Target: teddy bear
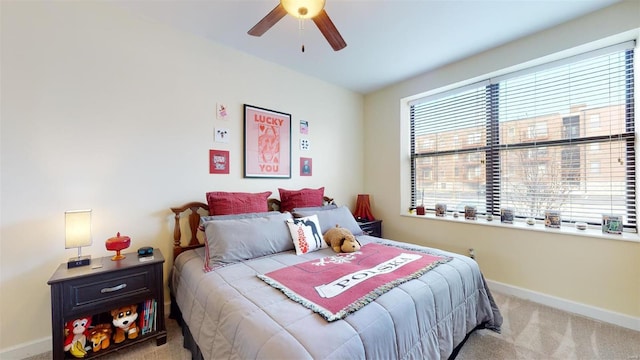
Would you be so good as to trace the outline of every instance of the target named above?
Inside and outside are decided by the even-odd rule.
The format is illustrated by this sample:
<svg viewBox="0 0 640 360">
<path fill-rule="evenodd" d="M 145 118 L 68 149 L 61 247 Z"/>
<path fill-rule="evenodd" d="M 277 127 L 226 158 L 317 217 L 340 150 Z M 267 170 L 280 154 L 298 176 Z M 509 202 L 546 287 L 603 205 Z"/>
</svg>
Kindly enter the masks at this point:
<svg viewBox="0 0 640 360">
<path fill-rule="evenodd" d="M 66 336 L 64 344 L 64 351 L 70 351 L 73 356 L 83 358 L 86 354 L 85 347 L 88 335 L 88 330 L 91 323 L 91 316 L 75 319 L 66 323 L 65 324 L 65 332 Z"/>
<path fill-rule="evenodd" d="M 348 253 L 357 251 L 361 248 L 360 244 L 353 234 L 347 229 L 336 225 L 336 226 L 326 231 L 323 237 L 326 243 L 337 253 L 343 252 Z"/>
<path fill-rule="evenodd" d="M 92 346 L 93 352 L 96 352 L 102 349 L 106 349 L 110 344 L 110 340 L 112 332 L 111 324 L 97 324 L 94 328 L 90 329 L 88 337 L 90 341 Z"/>
<path fill-rule="evenodd" d="M 137 305 L 130 305 L 111 310 L 111 314 L 113 318 L 112 322 L 116 329 L 113 338 L 115 343 L 120 343 L 127 339 L 135 339 L 138 335 L 138 327 L 136 321 L 138 317 L 137 309 Z"/>
</svg>

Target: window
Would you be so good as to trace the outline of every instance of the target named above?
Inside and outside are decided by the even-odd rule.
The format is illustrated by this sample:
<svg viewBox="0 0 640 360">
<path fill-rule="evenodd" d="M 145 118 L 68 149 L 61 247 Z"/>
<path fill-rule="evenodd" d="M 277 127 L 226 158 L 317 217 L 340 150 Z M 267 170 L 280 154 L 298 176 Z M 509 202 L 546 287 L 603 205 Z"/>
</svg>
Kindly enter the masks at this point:
<svg viewBox="0 0 640 360">
<path fill-rule="evenodd" d="M 562 120 L 563 127 L 562 128 L 562 139 L 574 139 L 580 137 L 580 120 L 579 116 L 575 115 L 575 116 L 564 117 Z"/>
<path fill-rule="evenodd" d="M 600 119 L 599 114 L 591 114 L 589 117 L 589 119 L 590 127 L 595 129 L 600 127 Z"/>
<path fill-rule="evenodd" d="M 436 203 L 446 203 L 455 209 L 465 204 L 477 206 L 479 213 L 500 214 L 500 208 L 513 208 L 516 217 L 534 217 L 542 220 L 546 210 L 560 210 L 564 222 L 585 222 L 599 226 L 603 214 L 623 215 L 625 231 L 636 231 L 634 77 L 634 44 L 626 43 L 503 76 L 413 101 L 409 105 L 411 152 L 412 206 L 416 206 L 416 194 L 423 196 L 425 207 L 434 209 Z M 417 178 L 427 159 L 433 159 L 439 176 L 433 179 Z M 427 137 L 436 144 L 428 149 L 420 146 Z"/>
</svg>

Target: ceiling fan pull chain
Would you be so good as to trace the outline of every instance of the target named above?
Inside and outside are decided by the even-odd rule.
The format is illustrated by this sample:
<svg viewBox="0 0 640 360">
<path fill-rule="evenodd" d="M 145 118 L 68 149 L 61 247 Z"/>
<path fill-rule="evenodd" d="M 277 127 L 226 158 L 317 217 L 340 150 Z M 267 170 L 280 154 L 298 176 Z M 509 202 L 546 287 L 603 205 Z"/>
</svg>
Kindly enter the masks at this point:
<svg viewBox="0 0 640 360">
<path fill-rule="evenodd" d="M 305 52 L 304 37 L 304 20 L 303 18 L 299 18 L 299 35 L 301 39 L 302 44 L 301 48 L 301 52 L 303 53 Z"/>
</svg>

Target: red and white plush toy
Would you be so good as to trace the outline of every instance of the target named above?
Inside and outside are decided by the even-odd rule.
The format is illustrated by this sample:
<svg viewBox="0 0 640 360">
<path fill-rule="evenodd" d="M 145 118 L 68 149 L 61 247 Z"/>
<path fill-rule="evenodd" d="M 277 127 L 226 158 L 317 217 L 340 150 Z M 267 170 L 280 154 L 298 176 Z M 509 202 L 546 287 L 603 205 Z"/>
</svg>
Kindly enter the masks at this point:
<svg viewBox="0 0 640 360">
<path fill-rule="evenodd" d="M 80 318 L 65 323 L 65 330 L 66 336 L 64 344 L 64 351 L 69 351 L 76 357 L 83 357 L 87 354 L 85 348 L 88 336 L 88 332 L 91 321 L 91 317 L 86 317 Z"/>
</svg>

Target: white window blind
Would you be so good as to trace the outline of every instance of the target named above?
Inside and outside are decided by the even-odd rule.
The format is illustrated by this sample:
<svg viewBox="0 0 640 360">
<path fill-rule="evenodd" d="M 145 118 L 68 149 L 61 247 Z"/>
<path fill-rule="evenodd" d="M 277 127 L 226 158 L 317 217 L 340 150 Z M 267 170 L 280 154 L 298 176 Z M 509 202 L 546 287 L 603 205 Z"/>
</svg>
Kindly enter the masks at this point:
<svg viewBox="0 0 640 360">
<path fill-rule="evenodd" d="M 599 225 L 604 214 L 622 215 L 625 231 L 636 231 L 634 78 L 633 69 L 633 44 L 624 44 L 537 67 L 455 90 L 420 99 L 410 104 L 412 166 L 411 170 L 412 204 L 435 210 L 435 203 L 446 203 L 449 211 L 462 211 L 466 205 L 476 206 L 478 213 L 500 215 L 500 208 L 513 208 L 516 217 L 532 217 L 543 220 L 546 209 L 560 211 L 563 222 L 584 222 Z"/>
</svg>

